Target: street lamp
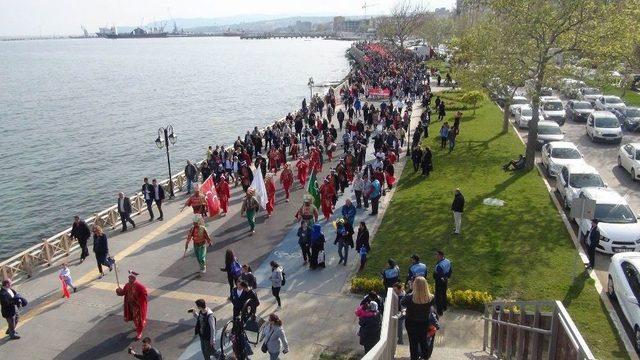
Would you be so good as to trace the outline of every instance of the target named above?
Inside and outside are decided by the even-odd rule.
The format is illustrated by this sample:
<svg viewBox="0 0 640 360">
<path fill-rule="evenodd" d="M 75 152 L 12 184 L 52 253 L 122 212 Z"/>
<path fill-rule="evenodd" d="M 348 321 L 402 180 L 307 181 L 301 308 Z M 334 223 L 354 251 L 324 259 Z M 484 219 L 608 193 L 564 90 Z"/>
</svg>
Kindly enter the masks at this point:
<svg viewBox="0 0 640 360">
<path fill-rule="evenodd" d="M 313 90 L 312 90 L 314 86 L 314 82 L 313 77 L 310 77 L 307 85 L 308 85 L 310 92 L 310 98 L 309 100 L 310 102 L 313 96 Z"/>
<path fill-rule="evenodd" d="M 170 198 L 174 197 L 174 188 L 172 178 L 170 159 L 169 150 L 169 144 L 175 145 L 177 138 L 174 134 L 174 131 L 172 125 L 168 125 L 166 128 L 160 127 L 158 130 L 158 136 L 155 142 L 156 146 L 161 150 L 165 146 L 167 159 L 169 175 L 169 188 Z"/>
</svg>

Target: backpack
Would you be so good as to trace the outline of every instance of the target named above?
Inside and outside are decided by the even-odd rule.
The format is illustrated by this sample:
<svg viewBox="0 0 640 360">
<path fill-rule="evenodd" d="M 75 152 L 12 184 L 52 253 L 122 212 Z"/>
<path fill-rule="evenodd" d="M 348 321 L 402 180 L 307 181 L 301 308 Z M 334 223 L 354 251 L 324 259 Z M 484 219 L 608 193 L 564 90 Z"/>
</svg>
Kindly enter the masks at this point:
<svg viewBox="0 0 640 360">
<path fill-rule="evenodd" d="M 238 262 L 237 260 L 234 260 L 230 267 L 230 269 L 232 276 L 236 279 L 240 277 L 241 273 L 241 266 Z"/>
<path fill-rule="evenodd" d="M 282 279 L 281 286 L 284 286 L 286 283 L 286 274 L 283 270 L 282 273 Z"/>
</svg>

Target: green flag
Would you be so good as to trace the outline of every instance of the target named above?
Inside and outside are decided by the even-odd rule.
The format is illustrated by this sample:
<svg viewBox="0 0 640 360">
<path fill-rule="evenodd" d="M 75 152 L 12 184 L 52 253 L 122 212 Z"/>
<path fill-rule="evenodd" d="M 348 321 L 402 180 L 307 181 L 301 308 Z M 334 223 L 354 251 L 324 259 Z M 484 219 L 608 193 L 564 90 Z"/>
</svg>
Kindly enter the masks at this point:
<svg viewBox="0 0 640 360">
<path fill-rule="evenodd" d="M 313 201 L 314 205 L 318 208 L 320 207 L 320 196 L 319 189 L 316 177 L 316 171 L 314 170 L 308 182 L 307 187 L 307 192 L 312 196 L 314 200 Z"/>
</svg>

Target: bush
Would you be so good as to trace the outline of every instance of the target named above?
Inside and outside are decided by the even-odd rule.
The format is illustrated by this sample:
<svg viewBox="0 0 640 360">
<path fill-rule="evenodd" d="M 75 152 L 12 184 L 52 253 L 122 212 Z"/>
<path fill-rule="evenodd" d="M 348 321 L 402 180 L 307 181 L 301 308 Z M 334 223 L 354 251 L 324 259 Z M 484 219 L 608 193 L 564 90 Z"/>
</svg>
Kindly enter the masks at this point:
<svg viewBox="0 0 640 360">
<path fill-rule="evenodd" d="M 459 100 L 463 102 L 472 105 L 473 109 L 473 115 L 475 115 L 475 111 L 477 107 L 478 103 L 482 102 L 484 99 L 484 95 L 482 92 L 478 91 L 469 91 L 464 94 Z"/>
<path fill-rule="evenodd" d="M 448 290 L 447 295 L 448 301 L 451 306 L 456 308 L 480 311 L 484 311 L 485 304 L 489 302 L 493 301 L 493 296 L 486 292 L 471 290 Z M 356 278 L 351 279 L 351 293 L 364 294 L 374 291 L 378 293 L 384 293 L 384 286 L 382 280 L 378 278 Z M 434 289 L 432 285 L 430 289 Z"/>
<path fill-rule="evenodd" d="M 369 291 L 374 291 L 378 293 L 384 292 L 384 285 L 381 278 L 356 278 L 358 277 L 352 279 L 351 284 L 351 293 L 365 294 L 371 292 Z"/>
</svg>

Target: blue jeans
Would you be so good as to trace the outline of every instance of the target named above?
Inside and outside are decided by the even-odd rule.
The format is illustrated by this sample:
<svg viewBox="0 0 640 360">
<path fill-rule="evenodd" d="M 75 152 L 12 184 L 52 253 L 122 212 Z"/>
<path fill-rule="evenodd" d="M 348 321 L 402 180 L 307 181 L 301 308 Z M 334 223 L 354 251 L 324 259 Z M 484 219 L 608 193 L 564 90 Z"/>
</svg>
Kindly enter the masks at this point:
<svg viewBox="0 0 640 360">
<path fill-rule="evenodd" d="M 190 180 L 192 179 L 187 178 L 187 194 L 190 194 L 192 189 L 192 185 L 194 181 Z"/>
<path fill-rule="evenodd" d="M 349 247 L 346 243 L 342 242 L 339 242 L 338 245 L 338 251 L 340 259 L 339 263 L 344 262 L 344 265 L 346 265 L 348 256 L 348 251 Z"/>
<path fill-rule="evenodd" d="M 280 352 L 273 353 L 269 352 L 270 360 L 278 360 L 279 358 L 279 354 Z"/>
</svg>

